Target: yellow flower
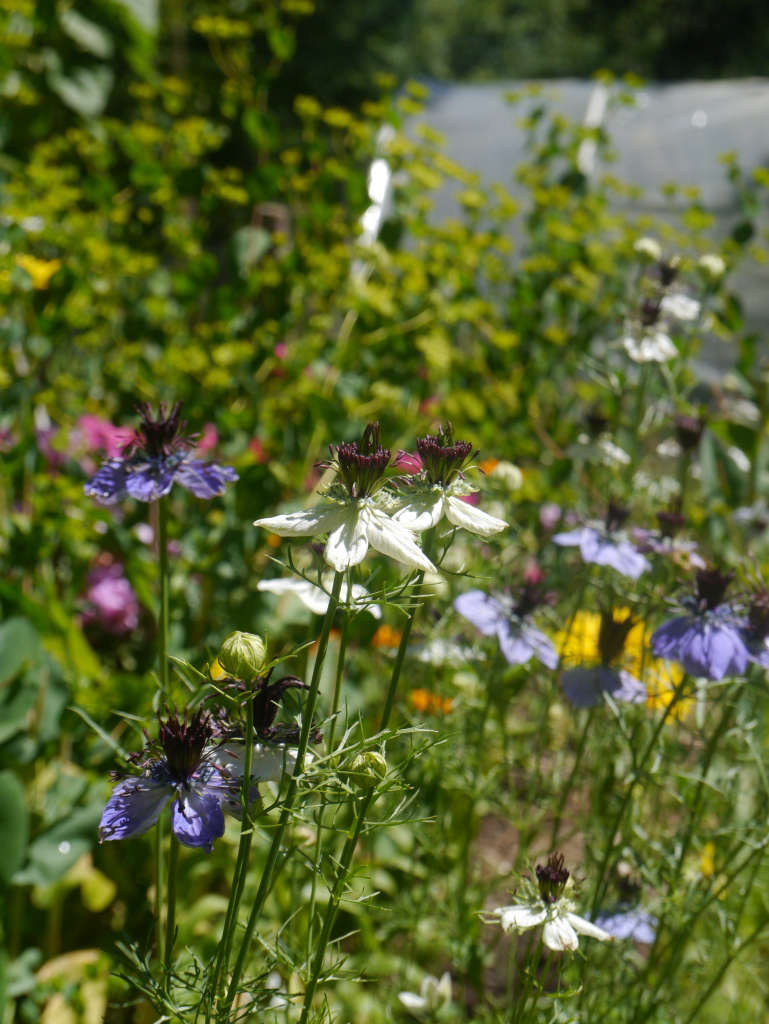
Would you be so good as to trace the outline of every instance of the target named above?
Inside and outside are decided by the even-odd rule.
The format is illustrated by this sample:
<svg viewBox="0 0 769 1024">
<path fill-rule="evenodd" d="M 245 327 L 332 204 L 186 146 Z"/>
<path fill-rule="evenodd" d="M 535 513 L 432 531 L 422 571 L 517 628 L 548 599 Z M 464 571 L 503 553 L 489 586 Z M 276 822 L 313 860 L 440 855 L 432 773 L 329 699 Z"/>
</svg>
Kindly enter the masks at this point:
<svg viewBox="0 0 769 1024">
<path fill-rule="evenodd" d="M 715 869 L 715 844 L 711 841 L 707 841 L 704 845 L 702 850 L 700 862 L 700 870 L 703 877 L 710 878 L 714 875 Z"/>
<path fill-rule="evenodd" d="M 670 704 L 684 676 L 681 666 L 676 663 L 655 658 L 651 655 L 650 636 L 644 623 L 640 620 L 630 625 L 620 652 L 610 659 L 613 666 L 624 669 L 647 686 L 648 693 L 647 706 L 654 709 L 664 709 Z M 599 644 L 601 635 L 602 613 L 580 610 L 575 615 L 570 629 L 561 631 L 556 635 L 555 644 L 561 655 L 563 664 L 568 667 L 596 664 L 603 660 Z M 632 616 L 628 608 L 616 608 L 611 611 L 612 622 L 620 627 Z M 693 702 L 690 698 L 679 700 L 671 716 L 680 719 L 687 714 Z"/>
<path fill-rule="evenodd" d="M 40 290 L 46 290 L 51 278 L 61 266 L 61 261 L 57 259 L 49 260 L 42 260 L 28 254 L 18 254 L 15 259 L 16 264 L 24 270 L 30 278 L 35 289 Z"/>
</svg>

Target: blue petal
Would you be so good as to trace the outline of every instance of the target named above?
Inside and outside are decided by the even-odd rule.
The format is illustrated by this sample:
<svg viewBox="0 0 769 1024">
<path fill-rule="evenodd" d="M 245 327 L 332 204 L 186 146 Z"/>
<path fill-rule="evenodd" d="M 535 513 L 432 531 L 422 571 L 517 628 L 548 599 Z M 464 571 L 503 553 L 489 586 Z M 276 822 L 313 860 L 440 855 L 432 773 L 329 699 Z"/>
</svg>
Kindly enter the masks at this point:
<svg viewBox="0 0 769 1024">
<path fill-rule="evenodd" d="M 127 473 L 125 465 L 121 460 L 111 459 L 104 462 L 97 472 L 85 486 L 86 495 L 95 499 L 105 505 L 113 505 L 126 495 L 126 479 Z"/>
<path fill-rule="evenodd" d="M 123 839 L 143 834 L 156 823 L 163 809 L 173 795 L 173 787 L 166 781 L 157 781 L 148 777 L 131 777 L 118 782 L 102 814 L 98 832 L 100 842 L 117 839 Z"/>
<path fill-rule="evenodd" d="M 617 671 L 607 666 L 601 666 L 571 669 L 563 673 L 562 684 L 566 696 L 575 707 L 582 708 L 592 707 L 601 701 L 604 693 L 608 694 L 615 700 L 631 703 L 641 703 L 649 696 L 644 685 L 624 670 Z"/>
<path fill-rule="evenodd" d="M 653 944 L 656 934 L 657 918 L 640 908 L 625 910 L 619 909 L 600 913 L 593 919 L 596 925 L 606 931 L 615 938 L 621 940 L 630 939 L 636 942 L 647 944 Z"/>
<path fill-rule="evenodd" d="M 214 793 L 205 791 L 198 792 L 185 786 L 183 791 L 172 805 L 172 831 L 181 843 L 190 847 L 203 847 L 210 853 L 215 839 L 221 837 L 224 831 L 224 817 L 220 801 Z"/>
<path fill-rule="evenodd" d="M 238 480 L 238 475 L 232 467 L 222 467 L 216 464 L 208 464 L 198 460 L 187 460 L 182 463 L 177 472 L 176 477 L 179 483 L 197 497 L 203 499 L 210 499 L 224 492 L 226 484 Z"/>
<path fill-rule="evenodd" d="M 519 623 L 504 620 L 500 623 L 497 632 L 500 650 L 509 664 L 526 664 L 534 654 L 534 649 L 528 641 L 528 637 L 522 631 Z"/>
<path fill-rule="evenodd" d="M 636 579 L 651 567 L 647 558 L 640 553 L 627 541 L 615 541 L 606 537 L 602 537 L 596 533 L 594 538 L 590 538 L 581 545 L 581 555 L 585 561 L 607 566 L 630 578 Z"/>
<path fill-rule="evenodd" d="M 654 654 L 659 657 L 666 657 L 680 662 L 686 671 L 692 675 L 718 681 L 727 675 L 743 675 L 750 660 L 750 654 L 737 628 L 723 621 L 683 616 L 672 620 L 662 625 L 655 633 L 652 640 Z"/>
<path fill-rule="evenodd" d="M 525 622 L 522 629 L 527 642 L 531 647 L 535 656 L 545 667 L 552 670 L 557 667 L 559 660 L 559 656 L 555 647 L 544 633 L 535 627 Z"/>
<path fill-rule="evenodd" d="M 138 501 L 151 502 L 160 499 L 170 492 L 177 470 L 174 464 L 166 464 L 162 459 L 154 462 L 144 463 L 129 472 L 126 479 L 126 489 L 129 495 Z"/>
<path fill-rule="evenodd" d="M 454 602 L 454 609 L 469 621 L 484 635 L 490 636 L 495 634 L 499 626 L 507 620 L 501 605 L 497 599 L 479 590 L 471 590 L 457 597 Z"/>
</svg>

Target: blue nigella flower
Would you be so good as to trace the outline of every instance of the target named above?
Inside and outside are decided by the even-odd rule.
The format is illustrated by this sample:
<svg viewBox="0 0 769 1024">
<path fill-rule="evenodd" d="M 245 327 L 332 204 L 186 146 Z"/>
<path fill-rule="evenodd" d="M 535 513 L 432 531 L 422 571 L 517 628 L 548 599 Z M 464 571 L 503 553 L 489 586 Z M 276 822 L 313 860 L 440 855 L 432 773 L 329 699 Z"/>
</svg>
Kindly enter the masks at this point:
<svg viewBox="0 0 769 1024">
<path fill-rule="evenodd" d="M 726 676 L 744 674 L 751 657 L 742 632 L 744 625 L 730 605 L 723 603 L 725 592 L 733 577 L 733 573 L 722 573 L 717 569 L 701 570 L 696 573 L 696 595 L 685 599 L 683 603 L 690 614 L 672 619 L 658 628 L 652 638 L 653 655 L 678 661 L 690 675 L 717 681 Z"/>
<path fill-rule="evenodd" d="M 563 546 L 579 546 L 582 561 L 608 566 L 625 576 L 635 579 L 650 568 L 650 562 L 626 538 L 619 530 L 628 514 L 626 510 L 610 503 L 604 524 L 586 525 L 571 531 L 558 533 L 553 536 L 554 543 Z"/>
<path fill-rule="evenodd" d="M 534 657 L 550 669 L 556 669 L 559 659 L 557 651 L 547 636 L 529 622 L 528 617 L 539 602 L 535 585 L 527 581 L 519 601 L 515 603 L 508 595 L 489 595 L 480 590 L 471 590 L 457 597 L 454 602 L 454 608 L 485 636 L 496 636 L 503 656 L 511 664 L 524 664 Z"/>
<path fill-rule="evenodd" d="M 658 922 L 656 917 L 639 907 L 628 908 L 627 906 L 619 905 L 611 910 L 600 912 L 594 919 L 594 923 L 614 938 L 620 940 L 630 939 L 635 942 L 651 945 L 654 941 Z"/>
<path fill-rule="evenodd" d="M 123 456 L 107 459 L 85 487 L 86 494 L 106 505 L 115 504 L 127 496 L 146 502 L 155 501 L 168 494 L 174 483 L 178 483 L 199 498 L 209 499 L 223 493 L 226 484 L 238 479 L 235 470 L 189 457 L 195 441 L 184 434 L 186 424 L 179 419 L 180 404 L 176 403 L 167 414 L 161 403 L 157 418 L 153 420 L 151 408 L 145 404 L 138 407 L 142 417 L 135 439 L 127 446 Z"/>
</svg>

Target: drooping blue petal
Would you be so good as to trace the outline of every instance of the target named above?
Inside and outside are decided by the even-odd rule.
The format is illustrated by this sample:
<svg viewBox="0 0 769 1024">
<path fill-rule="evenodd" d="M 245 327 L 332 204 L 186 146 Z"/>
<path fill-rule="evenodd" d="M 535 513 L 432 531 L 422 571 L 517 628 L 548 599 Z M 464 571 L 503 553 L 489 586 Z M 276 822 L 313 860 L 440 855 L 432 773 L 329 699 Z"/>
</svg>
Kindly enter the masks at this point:
<svg viewBox="0 0 769 1024">
<path fill-rule="evenodd" d="M 176 481 L 197 497 L 203 499 L 210 499 L 223 493 L 227 483 L 234 482 L 239 478 L 233 467 L 224 467 L 211 463 L 206 463 L 200 460 L 190 459 L 182 462 L 176 473 Z"/>
<path fill-rule="evenodd" d="M 618 908 L 613 910 L 599 913 L 594 919 L 595 924 L 617 939 L 621 940 L 630 939 L 636 942 L 647 944 L 652 944 L 655 939 L 658 921 L 655 916 L 640 908 L 624 909 Z"/>
<path fill-rule="evenodd" d="M 144 462 L 132 468 L 126 478 L 126 490 L 129 495 L 138 501 L 149 502 L 156 501 L 168 494 L 172 487 L 177 470 L 177 462 L 160 459 Z"/>
<path fill-rule="evenodd" d="M 495 634 L 499 626 L 506 621 L 507 617 L 498 599 L 479 590 L 471 590 L 458 596 L 454 602 L 454 608 L 477 628 L 483 635 L 490 636 Z"/>
<path fill-rule="evenodd" d="M 86 495 L 95 499 L 100 503 L 106 505 L 116 504 L 126 493 L 126 481 L 127 471 L 124 462 L 119 459 L 109 459 L 104 462 L 96 473 L 85 486 Z"/>
<path fill-rule="evenodd" d="M 222 836 L 224 831 L 224 814 L 219 800 L 215 794 L 208 791 L 198 792 L 185 785 L 172 806 L 172 831 L 182 844 L 191 847 L 202 847 L 210 853 L 214 840 Z"/>
<path fill-rule="evenodd" d="M 562 546 L 579 546 L 583 561 L 610 567 L 630 578 L 635 579 L 650 568 L 650 562 L 629 542 L 621 538 L 615 538 L 592 527 L 585 526 L 574 530 L 554 535 L 553 541 Z"/>
<path fill-rule="evenodd" d="M 242 816 L 241 792 L 245 766 L 245 751 L 242 743 L 234 741 L 221 744 L 198 769 L 192 777 L 192 784 L 197 792 L 210 794 L 218 800 L 224 812 L 240 820 Z M 249 807 L 255 805 L 259 798 L 259 791 L 256 782 L 256 776 L 253 770 L 249 787 Z M 259 747 L 255 744 L 254 751 L 254 764 Z"/>
<path fill-rule="evenodd" d="M 533 651 L 535 657 L 547 668 L 553 670 L 557 667 L 559 660 L 559 656 L 555 647 L 546 635 L 535 627 L 528 623 L 524 623 L 522 628 L 526 639 Z"/>
<path fill-rule="evenodd" d="M 703 616 L 683 616 L 669 621 L 658 628 L 652 639 L 652 645 L 655 656 L 676 660 L 692 675 L 716 681 L 728 675 L 744 675 L 751 657 L 738 628 L 716 615 Z"/>
<path fill-rule="evenodd" d="M 156 823 L 163 809 L 173 795 L 174 790 L 168 779 L 161 775 L 157 779 L 147 776 L 126 778 L 117 783 L 101 817 L 98 832 L 100 842 L 131 837 L 141 835 Z"/>
<path fill-rule="evenodd" d="M 527 636 L 521 628 L 521 623 L 504 619 L 498 626 L 497 635 L 501 652 L 509 664 L 524 664 L 529 661 L 535 652 Z"/>
<path fill-rule="evenodd" d="M 574 706 L 580 708 L 591 707 L 602 701 L 604 693 L 610 696 L 615 700 L 630 703 L 643 703 L 648 695 L 645 685 L 624 670 L 616 670 L 604 665 L 593 667 L 581 667 L 565 671 L 562 676 L 562 684 L 565 695 Z"/>
</svg>

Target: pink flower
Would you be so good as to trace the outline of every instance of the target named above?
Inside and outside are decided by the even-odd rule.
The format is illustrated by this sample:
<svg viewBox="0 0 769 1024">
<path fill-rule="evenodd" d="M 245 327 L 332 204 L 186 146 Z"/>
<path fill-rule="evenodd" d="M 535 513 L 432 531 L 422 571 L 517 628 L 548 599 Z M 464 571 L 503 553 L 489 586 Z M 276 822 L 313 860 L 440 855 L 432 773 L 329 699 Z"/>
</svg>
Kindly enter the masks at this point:
<svg viewBox="0 0 769 1024">
<path fill-rule="evenodd" d="M 211 451 L 216 448 L 219 441 L 217 427 L 211 422 L 205 424 L 199 439 L 196 444 L 197 451 L 202 454 L 206 452 Z"/>
<path fill-rule="evenodd" d="M 126 445 L 135 438 L 131 429 L 118 427 L 109 421 L 92 414 L 84 414 L 77 420 L 77 427 L 88 450 L 99 450 L 104 452 L 108 458 L 118 457 Z"/>
<path fill-rule="evenodd" d="M 423 461 L 418 453 L 411 453 L 401 450 L 394 460 L 393 465 L 399 469 L 410 475 L 414 475 L 420 472 L 423 468 Z"/>
<path fill-rule="evenodd" d="M 138 626 L 140 607 L 135 591 L 124 574 L 123 566 L 118 563 L 96 566 L 88 575 L 87 580 L 88 588 L 85 595 L 87 606 L 83 614 L 83 624 L 96 624 L 109 633 L 116 635 L 126 634 Z"/>
<path fill-rule="evenodd" d="M 288 345 L 284 342 L 278 342 L 274 347 L 274 355 L 278 360 L 282 361 L 287 357 L 288 351 Z"/>
</svg>

